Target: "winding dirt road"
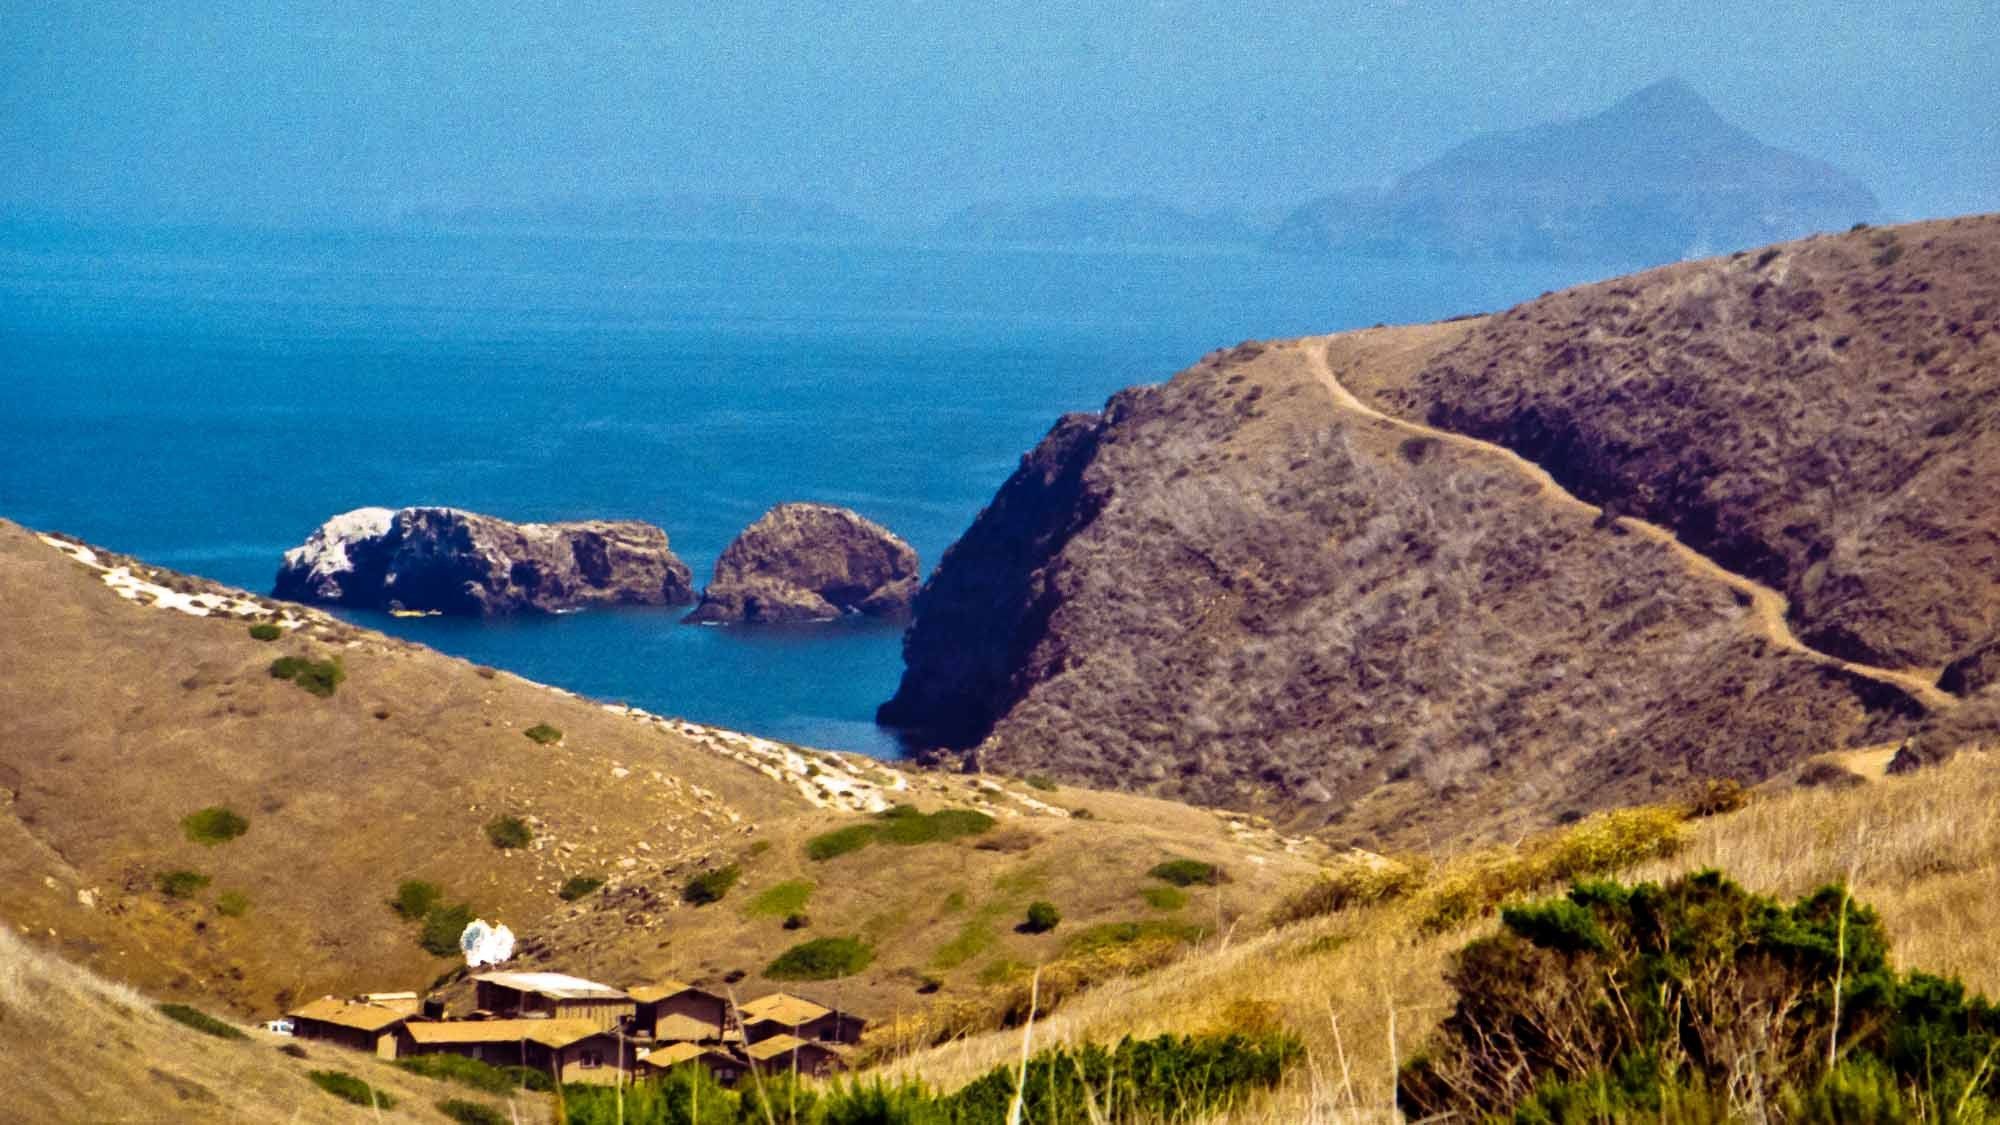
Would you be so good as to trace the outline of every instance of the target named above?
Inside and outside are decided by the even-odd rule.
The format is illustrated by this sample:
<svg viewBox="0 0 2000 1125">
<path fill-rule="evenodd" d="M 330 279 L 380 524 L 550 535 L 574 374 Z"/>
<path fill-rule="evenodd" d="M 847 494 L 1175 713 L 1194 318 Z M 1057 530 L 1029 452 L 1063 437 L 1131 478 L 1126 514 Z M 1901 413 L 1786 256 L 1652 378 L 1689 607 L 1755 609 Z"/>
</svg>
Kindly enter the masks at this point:
<svg viewBox="0 0 2000 1125">
<path fill-rule="evenodd" d="M 1777 647 L 1904 692 L 1933 712 L 1949 710 L 1958 700 L 1935 685 L 1936 674 L 1876 667 L 1843 660 L 1807 646 L 1794 633 L 1788 624 L 1789 601 L 1781 592 L 1725 569 L 1678 539 L 1670 530 L 1634 517 L 1622 516 L 1616 521 L 1625 529 L 1668 548 L 1693 575 L 1727 585 L 1748 601 L 1750 622 L 1760 637 Z M 1363 402 L 1338 380 L 1327 358 L 1330 337 L 1311 337 L 1294 342 L 1313 372 L 1332 395 L 1339 408 L 1397 430 L 1505 461 L 1511 468 L 1534 481 L 1542 493 L 1558 507 L 1568 507 L 1595 519 L 1603 517 L 1603 510 L 1569 493 L 1543 468 L 1500 445 L 1388 415 Z"/>
</svg>

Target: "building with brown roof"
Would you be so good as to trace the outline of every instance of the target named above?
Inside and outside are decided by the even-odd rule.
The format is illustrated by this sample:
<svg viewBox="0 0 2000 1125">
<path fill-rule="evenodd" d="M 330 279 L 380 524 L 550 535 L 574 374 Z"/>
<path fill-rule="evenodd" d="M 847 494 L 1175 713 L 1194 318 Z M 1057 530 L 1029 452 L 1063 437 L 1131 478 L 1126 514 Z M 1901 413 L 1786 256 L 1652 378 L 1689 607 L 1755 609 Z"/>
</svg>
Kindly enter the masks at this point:
<svg viewBox="0 0 2000 1125">
<path fill-rule="evenodd" d="M 396 1034 L 397 1058 L 448 1053 L 499 1066 L 524 1066 L 552 1076 L 563 1083 L 615 1084 L 633 1064 L 632 1049 L 622 1041 L 616 1031 L 600 1027 L 593 1020 L 565 1018 L 512 1018 L 508 1019 L 403 1022 Z"/>
<path fill-rule="evenodd" d="M 653 1048 L 639 1061 L 637 1074 L 642 1077 L 662 1075 L 674 1067 L 682 1065 L 698 1065 L 704 1068 L 724 1087 L 733 1087 L 749 1069 L 749 1063 L 723 1047 L 686 1042 L 676 1042 Z"/>
<path fill-rule="evenodd" d="M 744 1052 L 754 1067 L 767 1074 L 790 1073 L 821 1077 L 846 1069 L 846 1060 L 839 1050 L 826 1043 L 808 1041 L 789 1034 L 777 1034 L 747 1045 Z"/>
<path fill-rule="evenodd" d="M 635 1012 L 635 1002 L 625 992 L 599 983 L 555 972 L 492 972 L 473 976 L 476 986 L 475 1005 L 481 1011 L 504 1017 L 538 1017 L 562 1020 L 585 1020 L 603 1029 L 614 1029 Z"/>
<path fill-rule="evenodd" d="M 853 1044 L 858 1043 L 867 1022 L 859 1017 L 784 993 L 775 993 L 744 1003 L 739 1012 L 744 1040 L 752 1043 L 780 1035 L 788 1035 L 823 1043 Z"/>
<path fill-rule="evenodd" d="M 629 989 L 628 993 L 637 1007 L 632 1027 L 635 1033 L 660 1042 L 720 1042 L 733 1028 L 729 1001 L 724 997 L 679 981 L 664 981 Z"/>
<path fill-rule="evenodd" d="M 408 1018 L 408 1013 L 382 1005 L 327 996 L 311 1002 L 287 1014 L 293 1025 L 293 1034 L 298 1038 L 332 1043 L 358 1050 L 372 1051 L 387 1057 L 394 1057 L 397 1030 Z"/>
</svg>

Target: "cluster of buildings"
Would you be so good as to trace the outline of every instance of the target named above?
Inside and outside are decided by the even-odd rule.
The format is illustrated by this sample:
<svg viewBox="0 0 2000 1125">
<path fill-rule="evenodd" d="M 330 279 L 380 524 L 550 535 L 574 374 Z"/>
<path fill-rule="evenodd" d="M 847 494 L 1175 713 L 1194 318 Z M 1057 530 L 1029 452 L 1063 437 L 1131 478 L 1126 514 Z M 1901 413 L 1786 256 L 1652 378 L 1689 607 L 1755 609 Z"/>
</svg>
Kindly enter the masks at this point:
<svg viewBox="0 0 2000 1125">
<path fill-rule="evenodd" d="M 751 1070 L 825 1076 L 846 1067 L 846 1048 L 858 1042 L 865 1025 L 859 1017 L 782 992 L 736 1005 L 724 996 L 674 980 L 624 990 L 555 972 L 490 972 L 475 976 L 475 1010 L 465 1018 L 446 1018 L 442 1004 L 411 992 L 366 994 L 349 999 L 323 997 L 288 1014 L 294 1036 L 370 1051 L 389 1060 L 450 1053 L 498 1066 L 525 1066 L 565 1083 L 614 1084 L 658 1074 L 681 1064 L 701 1065 L 725 1085 L 733 1085 Z"/>
</svg>

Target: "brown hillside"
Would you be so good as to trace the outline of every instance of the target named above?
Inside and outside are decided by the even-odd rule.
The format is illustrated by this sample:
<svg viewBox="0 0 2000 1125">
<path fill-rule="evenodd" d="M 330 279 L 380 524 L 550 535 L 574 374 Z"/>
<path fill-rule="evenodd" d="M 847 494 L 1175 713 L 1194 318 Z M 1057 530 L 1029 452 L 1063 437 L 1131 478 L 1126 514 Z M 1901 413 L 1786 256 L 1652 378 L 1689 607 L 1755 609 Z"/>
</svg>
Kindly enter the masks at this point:
<svg viewBox="0 0 2000 1125">
<path fill-rule="evenodd" d="M 1379 379 L 1368 391 L 1391 412 L 1503 444 L 1543 466 L 1581 497 L 1659 522 L 1726 567 L 1784 591 L 1800 634 L 1823 650 L 1867 662 L 1937 671 L 2000 629 L 2000 399 L 2000 216 L 1981 216 L 1815 238 L 1717 260 L 1685 264 L 1554 294 L 1486 319 L 1406 380 Z"/>
<path fill-rule="evenodd" d="M 1166 384 L 1119 393 L 1102 414 L 1065 417 L 946 556 L 917 603 L 903 684 L 882 715 L 937 752 L 967 748 L 984 769 L 1034 770 L 1236 807 L 1277 808 L 1378 841 L 1497 835 L 1720 774 L 1757 781 L 1819 752 L 1900 742 L 1927 723 L 1957 740 L 1979 737 L 1987 707 L 1944 721 L 1957 705 L 1935 682 L 1949 647 L 1981 636 L 1994 577 L 1989 488 L 1943 489 L 1945 481 L 1981 482 L 1996 464 L 1982 407 L 1959 409 L 1953 429 L 1927 416 L 1883 436 L 1872 429 L 1903 407 L 1811 402 L 1783 358 L 1809 350 L 1798 334 L 1835 316 L 1831 289 L 1882 284 L 1869 270 L 1930 270 L 1891 286 L 1897 293 L 1951 292 L 1934 320 L 1895 319 L 1897 345 L 1933 365 L 1908 381 L 1947 380 L 1946 398 L 2000 375 L 1987 322 L 2000 282 L 1978 253 L 2000 258 L 2000 221 L 1975 220 L 1816 240 L 1736 259 L 1678 267 L 1544 299 L 1502 316 L 1239 349 L 1212 357 Z M 1628 349 L 1703 309 L 1712 328 L 1725 301 L 1680 307 L 1670 295 L 1758 289 L 1759 268 L 1801 289 L 1698 353 L 1738 357 L 1709 382 L 1758 407 L 1722 423 L 1716 409 L 1675 414 L 1693 392 L 1665 389 L 1658 437 L 1627 387 L 1604 391 L 1630 425 L 1611 447 L 1698 460 L 1709 443 L 1767 453 L 1793 419 L 1777 403 L 1813 418 L 1818 437 L 1736 491 L 1756 502 L 1714 526 L 1749 526 L 1767 510 L 1803 521 L 1810 502 L 1785 503 L 1781 478 L 1839 508 L 1829 532 L 1807 521 L 1791 527 L 1799 539 L 1842 544 L 1835 560 L 1896 557 L 1898 569 L 1846 586 L 1884 593 L 1840 621 L 1908 619 L 1907 642 L 1848 646 L 1828 630 L 1826 581 L 1789 582 L 1700 533 L 1706 517 L 1613 497 L 1609 512 L 1576 493 L 1570 465 L 1419 421 L 1474 409 L 1439 381 L 1525 322 L 1540 325 L 1541 341 L 1603 335 L 1591 315 L 1554 319 L 1549 308 L 1615 292 L 1661 322 L 1631 313 L 1613 342 Z M 1531 361 L 1520 361 L 1520 384 L 1487 390 L 1494 403 L 1529 399 Z M 1533 401 L 1563 402 L 1567 383 L 1544 373 Z M 1889 451 L 1904 445 L 1896 472 L 1848 448 Z M 1783 273 L 1786 261 L 1824 256 L 1823 273 Z M 1937 532 L 1900 541 L 1890 531 L 1913 519 Z M 1855 328 L 1840 349 L 1875 355 Z M 1450 408 L 1413 409 L 1431 392 Z"/>
<path fill-rule="evenodd" d="M 429 955 L 387 904 L 402 879 L 428 879 L 522 938 L 520 961 L 632 984 L 671 976 L 717 986 L 738 970 L 744 999 L 778 987 L 760 973 L 789 944 L 819 936 L 857 936 L 876 948 L 870 968 L 837 984 L 807 985 L 873 1017 L 980 990 L 1023 966 L 1061 956 L 1072 934 L 1097 923 L 1166 922 L 1186 938 L 1256 915 L 1280 883 L 1312 870 L 1318 849 L 1235 818 L 1157 801 L 964 775 L 926 775 L 599 704 L 345 624 L 311 609 L 248 595 L 0 523 L 0 746 L 0 919 L 67 958 L 163 998 L 189 998 L 266 1018 L 301 998 L 369 989 L 424 988 L 459 962 Z M 895 804 L 982 809 L 998 823 L 979 837 L 909 846 L 879 845 L 825 862 L 805 858 L 805 840 L 860 823 Z M 1179 855 L 1220 863 L 1231 875 L 1224 892 L 1164 912 L 1142 899 L 1150 866 Z M 287 654 L 341 658 L 346 678 L 324 699 L 267 673 L 272 659 Z M 241 838 L 209 846 L 185 838 L 182 816 L 222 804 L 249 819 Z M 758 895 L 791 878 L 811 881 L 803 927 L 785 929 L 784 913 L 751 909 Z M 722 902 L 697 908 L 680 891 L 694 873 L 734 862 L 743 875 Z M 536 833 L 528 849 L 499 851 L 483 828 L 501 814 L 520 815 Z M 1053 900 L 1066 920 L 1052 935 L 1015 932 L 1028 901 Z M 162 894 L 156 877 L 183 868 L 211 879 L 186 899 Z M 229 602 L 204 618 L 155 604 L 197 594 Z M 604 888 L 572 903 L 556 893 L 575 874 L 605 878 Z M 252 639 L 250 619 L 299 623 L 277 642 Z M 125 574 L 154 584 L 133 600 L 111 588 Z M 524 735 L 543 722 L 563 735 L 547 746 Z M 226 911 L 225 894 L 246 896 L 247 911 Z"/>
</svg>

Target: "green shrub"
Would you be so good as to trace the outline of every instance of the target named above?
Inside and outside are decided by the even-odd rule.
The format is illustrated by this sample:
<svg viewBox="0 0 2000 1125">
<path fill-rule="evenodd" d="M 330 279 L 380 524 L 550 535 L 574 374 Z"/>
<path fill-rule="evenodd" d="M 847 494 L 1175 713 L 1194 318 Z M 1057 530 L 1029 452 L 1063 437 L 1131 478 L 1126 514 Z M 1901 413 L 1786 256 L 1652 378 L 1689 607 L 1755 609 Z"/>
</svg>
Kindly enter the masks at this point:
<svg viewBox="0 0 2000 1125">
<path fill-rule="evenodd" d="M 1059 786 L 1054 780 L 1044 775 L 1029 775 L 1025 780 L 1028 785 L 1039 790 L 1052 792 L 1058 790 Z"/>
<path fill-rule="evenodd" d="M 566 902 L 572 902 L 588 896 L 604 886 L 605 880 L 602 876 L 588 875 L 576 875 L 565 880 L 558 891 L 559 898 Z"/>
<path fill-rule="evenodd" d="M 1166 911 L 1178 910 L 1185 906 L 1187 899 L 1185 892 L 1173 886 L 1152 886 L 1141 889 L 1141 895 L 1148 905 L 1157 910 Z"/>
<path fill-rule="evenodd" d="M 1285 925 L 1347 909 L 1358 908 L 1405 897 L 1422 885 L 1422 876 L 1415 868 L 1395 861 L 1351 861 L 1325 873 L 1313 884 L 1285 896 L 1272 913 L 1273 924 Z"/>
<path fill-rule="evenodd" d="M 283 636 L 284 631 L 278 624 L 267 622 L 262 622 L 249 626 L 248 635 L 256 640 L 264 642 L 276 641 Z"/>
<path fill-rule="evenodd" d="M 1077 932 L 1067 940 L 1064 951 L 1071 955 L 1088 954 L 1113 947 L 1157 940 L 1178 943 L 1199 941 L 1208 932 L 1203 928 L 1193 924 L 1163 919 L 1101 923 Z"/>
<path fill-rule="evenodd" d="M 1752 794 L 1741 783 L 1732 778 L 1711 778 L 1700 782 L 1691 788 L 1685 800 L 1683 815 L 1689 818 L 1702 818 L 1737 811 L 1749 803 Z"/>
<path fill-rule="evenodd" d="M 560 742 L 564 736 L 562 731 L 545 722 L 526 729 L 523 733 L 529 739 L 541 745 L 552 745 Z"/>
<path fill-rule="evenodd" d="M 1164 1036 L 1149 1040 L 1124 1039 L 1110 1050 L 1095 1044 L 1054 1048 L 1035 1055 L 1027 1064 L 1024 1082 L 1014 1066 L 999 1066 L 953 1094 L 936 1100 L 951 1122 L 1006 1122 L 1017 1088 L 1024 1094 L 1021 1119 L 1043 1125 L 1090 1125 L 1106 1121 L 1120 1123 L 1205 1120 L 1251 1090 L 1272 1088 L 1304 1052 L 1297 1039 L 1281 1034 L 1231 1036 Z"/>
<path fill-rule="evenodd" d="M 1024 923 L 1021 928 L 1026 933 L 1043 933 L 1054 929 L 1059 924 L 1061 916 L 1059 910 L 1053 903 L 1043 900 L 1037 900 L 1028 906 Z"/>
<path fill-rule="evenodd" d="M 874 955 L 872 947 L 853 937 L 824 937 L 810 940 L 793 946 L 782 953 L 765 968 L 763 976 L 773 980 L 826 980 L 851 975 L 867 967 Z"/>
<path fill-rule="evenodd" d="M 681 896 L 684 902 L 697 906 L 710 904 L 721 900 L 741 876 L 740 868 L 735 863 L 722 867 L 703 871 L 688 880 L 682 889 Z"/>
<path fill-rule="evenodd" d="M 745 910 L 753 916 L 786 917 L 799 914 L 807 904 L 815 888 L 815 884 L 807 880 L 800 879 L 781 882 L 768 887 L 753 898 Z"/>
<path fill-rule="evenodd" d="M 461 1125 L 510 1125 L 512 1118 L 497 1109 L 487 1105 L 462 1099 L 444 1099 L 435 1104 L 440 1114 Z"/>
<path fill-rule="evenodd" d="M 215 846 L 235 839 L 247 833 L 248 820 L 225 806 L 211 806 L 189 814 L 180 821 L 187 840 L 209 846 Z"/>
<path fill-rule="evenodd" d="M 242 917 L 248 913 L 250 906 L 250 899 L 244 892 L 233 890 L 219 893 L 216 901 L 215 908 L 218 914 L 227 917 Z"/>
<path fill-rule="evenodd" d="M 1184 858 L 1175 858 L 1158 864 L 1149 870 L 1148 875 L 1178 887 L 1187 887 L 1197 885 L 1216 885 L 1226 881 L 1226 876 L 1217 865 L 1197 860 Z"/>
<path fill-rule="evenodd" d="M 196 872 L 182 869 L 158 873 L 155 877 L 155 885 L 160 892 L 168 897 L 182 899 L 190 898 L 212 881 L 209 876 Z"/>
<path fill-rule="evenodd" d="M 504 815 L 487 822 L 484 828 L 485 836 L 494 847 L 505 850 L 525 848 L 533 841 L 533 832 L 529 825 L 518 816 Z"/>
<path fill-rule="evenodd" d="M 185 1004 L 175 1003 L 162 1003 L 157 1006 L 157 1010 L 166 1017 L 202 1033 L 222 1039 L 239 1040 L 248 1039 L 247 1035 L 238 1027 Z"/>
<path fill-rule="evenodd" d="M 425 914 L 418 942 L 427 951 L 436 956 L 458 956 L 461 952 L 460 939 L 465 929 L 475 918 L 470 905 L 461 903 L 452 905 L 436 904 Z"/>
<path fill-rule="evenodd" d="M 824 861 L 859 850 L 873 841 L 876 833 L 875 826 L 868 824 L 856 824 L 816 836 L 807 841 L 805 850 L 809 860 Z"/>
<path fill-rule="evenodd" d="M 446 1054 L 419 1056 L 397 1060 L 395 1065 L 404 1070 L 426 1077 L 449 1081 L 492 1094 L 508 1094 L 523 1085 L 517 1072 L 528 1068 L 516 1067 L 509 1070 L 468 1057 Z"/>
<path fill-rule="evenodd" d="M 338 686 L 345 678 L 344 666 L 338 657 L 324 661 L 314 661 L 306 657 L 286 656 L 273 661 L 269 670 L 272 677 L 291 681 L 311 694 L 322 698 L 332 696 Z"/>
<path fill-rule="evenodd" d="M 313 1070 L 308 1073 L 309 1079 L 323 1090 L 340 1099 L 359 1105 L 380 1108 L 392 1108 L 396 1103 L 396 1099 L 385 1091 L 377 1090 L 361 1079 L 345 1072 L 325 1070 Z"/>
<path fill-rule="evenodd" d="M 1530 1121 L 1644 1120 L 1741 1119 L 1755 1107 L 1793 1106 L 1777 1119 L 1803 1122 L 1961 1120 L 1963 1109 L 2000 1095 L 1992 1060 L 2000 1057 L 2000 1009 L 1953 981 L 1918 972 L 1899 973 L 1888 962 L 1889 940 L 1874 913 L 1837 887 L 1825 887 L 1789 905 L 1745 891 L 1712 870 L 1658 884 L 1580 883 L 1566 897 L 1503 908 L 1500 933 L 1467 944 L 1447 974 L 1459 997 L 1426 1051 L 1402 1069 L 1398 1100 L 1411 1118 L 1456 1114 Z"/>
<path fill-rule="evenodd" d="M 395 895 L 390 904 L 399 916 L 406 920 L 414 921 L 424 918 L 444 897 L 443 889 L 436 884 L 420 880 L 406 880 L 399 884 Z"/>
<path fill-rule="evenodd" d="M 990 830 L 996 822 L 990 815 L 971 809 L 943 809 L 927 815 L 909 806 L 897 806 L 877 816 L 882 826 L 878 837 L 884 842 L 902 845 L 913 845 L 948 841 L 982 834 Z"/>
</svg>

